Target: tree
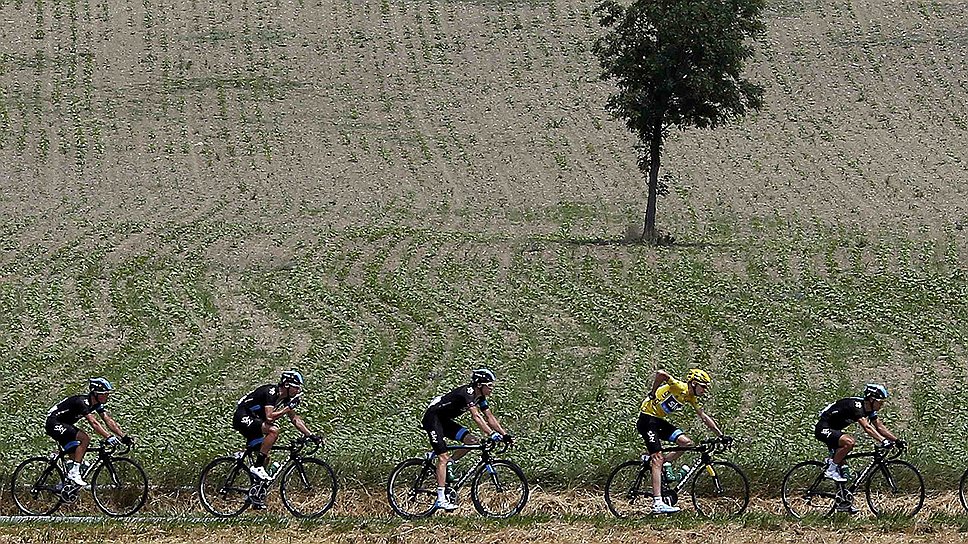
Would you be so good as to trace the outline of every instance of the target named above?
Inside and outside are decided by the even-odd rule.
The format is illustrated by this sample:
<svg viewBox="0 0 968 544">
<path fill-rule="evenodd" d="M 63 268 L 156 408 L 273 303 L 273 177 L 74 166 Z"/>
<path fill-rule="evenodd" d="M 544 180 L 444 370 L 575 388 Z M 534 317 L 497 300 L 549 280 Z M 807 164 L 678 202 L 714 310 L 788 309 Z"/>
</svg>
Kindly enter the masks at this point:
<svg viewBox="0 0 968 544">
<path fill-rule="evenodd" d="M 628 129 L 639 137 L 639 168 L 648 178 L 648 197 L 643 238 L 654 244 L 658 239 L 655 225 L 656 203 L 659 191 L 659 170 L 664 138 L 671 128 L 713 128 L 762 106 L 763 88 L 742 77 L 743 63 L 753 55 L 752 41 L 766 29 L 760 18 L 765 0 L 634 0 L 627 8 L 615 0 L 605 0 L 596 7 L 595 12 L 606 33 L 596 41 L 594 49 L 603 69 L 601 79 L 614 81 L 618 89 L 607 101 L 605 109 L 616 118 L 624 119 Z"/>
</svg>

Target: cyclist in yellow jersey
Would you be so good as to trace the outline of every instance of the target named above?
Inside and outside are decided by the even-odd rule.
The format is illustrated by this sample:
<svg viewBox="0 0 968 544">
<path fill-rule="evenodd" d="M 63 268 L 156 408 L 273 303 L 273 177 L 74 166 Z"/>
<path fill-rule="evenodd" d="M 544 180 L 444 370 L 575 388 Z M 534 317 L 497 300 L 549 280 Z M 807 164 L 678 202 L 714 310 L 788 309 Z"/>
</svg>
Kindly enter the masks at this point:
<svg viewBox="0 0 968 544">
<path fill-rule="evenodd" d="M 684 452 L 673 452 L 666 456 L 661 451 L 661 441 L 675 442 L 678 446 L 689 447 L 695 443 L 677 427 L 665 419 L 669 415 L 683 408 L 688 404 L 692 406 L 701 421 L 718 436 L 725 436 L 716 423 L 702 408 L 701 399 L 708 391 L 711 381 L 709 374 L 703 370 L 695 368 L 689 371 L 685 382 L 676 379 L 662 369 L 656 372 L 650 395 L 642 404 L 636 428 L 645 440 L 650 457 L 654 503 L 653 513 L 674 513 L 679 511 L 678 507 L 669 505 L 661 500 L 661 482 L 663 466 L 667 461 L 671 463 L 680 457 Z"/>
</svg>

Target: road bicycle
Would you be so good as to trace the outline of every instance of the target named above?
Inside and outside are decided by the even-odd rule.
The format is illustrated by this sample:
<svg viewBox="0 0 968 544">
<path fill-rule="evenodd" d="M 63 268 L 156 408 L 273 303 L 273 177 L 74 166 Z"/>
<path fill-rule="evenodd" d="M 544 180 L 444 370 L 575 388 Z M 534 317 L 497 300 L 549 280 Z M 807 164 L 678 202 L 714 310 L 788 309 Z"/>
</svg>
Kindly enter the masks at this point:
<svg viewBox="0 0 968 544">
<path fill-rule="evenodd" d="M 694 446 L 673 446 L 660 449 L 663 454 L 680 451 L 700 454 L 699 463 L 694 466 L 675 483 L 662 478 L 661 487 L 662 500 L 670 505 L 676 505 L 680 496 L 688 490 L 693 506 L 699 515 L 707 518 L 737 516 L 743 513 L 748 506 L 750 498 L 748 478 L 742 470 L 730 461 L 713 459 L 731 446 L 732 440 L 719 437 L 705 440 Z M 653 514 L 654 497 L 650 457 L 646 455 L 639 460 L 625 462 L 616 467 L 609 476 L 605 488 L 605 501 L 610 513 L 619 518 L 640 518 Z"/>
<path fill-rule="evenodd" d="M 136 513 L 146 502 L 148 487 L 147 477 L 141 465 L 127 456 L 131 450 L 131 444 L 119 446 L 102 442 L 99 446 L 89 449 L 88 453 L 96 453 L 96 459 L 89 465 L 82 465 L 82 479 L 88 482 L 96 506 L 109 517 L 125 517 Z M 58 451 L 46 456 L 31 457 L 20 463 L 14 471 L 11 481 L 11 489 L 14 502 L 22 514 L 37 516 L 53 514 L 61 505 L 77 503 L 82 488 L 66 478 L 69 455 L 64 451 Z"/>
<path fill-rule="evenodd" d="M 903 446 L 888 447 L 875 447 L 872 451 L 848 454 L 845 462 L 870 458 L 870 463 L 853 478 L 849 478 L 847 482 L 836 482 L 824 476 L 826 465 L 820 461 L 810 460 L 796 464 L 785 475 L 782 485 L 782 501 L 787 512 L 795 518 L 801 519 L 807 516 L 827 516 L 835 512 L 854 514 L 858 512 L 853 504 L 854 494 L 863 489 L 868 507 L 875 516 L 913 516 L 923 507 L 925 496 L 925 488 L 923 479 L 918 469 L 908 462 L 896 459 L 906 450 Z"/>
<path fill-rule="evenodd" d="M 287 452 L 289 456 L 269 480 L 262 480 L 251 474 L 250 469 L 256 449 L 250 448 L 232 455 L 219 457 L 210 462 L 201 472 L 198 486 L 201 503 L 206 510 L 217 517 L 232 517 L 240 514 L 248 508 L 263 509 L 266 505 L 265 500 L 273 485 L 278 482 L 280 498 L 288 511 L 294 516 L 307 519 L 321 516 L 333 506 L 337 492 L 337 482 L 334 470 L 324 461 L 313 456 L 321 450 L 322 442 L 301 437 L 284 446 L 273 445 L 272 451 Z"/>
<path fill-rule="evenodd" d="M 508 518 L 521 512 L 529 499 L 529 485 L 523 471 L 512 461 L 495 457 L 507 453 L 510 444 L 486 441 L 481 444 L 448 446 L 448 451 L 469 450 L 477 452 L 480 456 L 476 463 L 453 483 L 447 484 L 446 494 L 450 503 L 459 504 L 461 488 L 469 484 L 472 503 L 481 515 L 492 518 Z M 392 470 L 387 487 L 388 500 L 393 512 L 406 519 L 429 517 L 436 511 L 437 486 L 436 473 L 437 456 L 429 451 L 425 456 L 403 460 Z"/>
</svg>

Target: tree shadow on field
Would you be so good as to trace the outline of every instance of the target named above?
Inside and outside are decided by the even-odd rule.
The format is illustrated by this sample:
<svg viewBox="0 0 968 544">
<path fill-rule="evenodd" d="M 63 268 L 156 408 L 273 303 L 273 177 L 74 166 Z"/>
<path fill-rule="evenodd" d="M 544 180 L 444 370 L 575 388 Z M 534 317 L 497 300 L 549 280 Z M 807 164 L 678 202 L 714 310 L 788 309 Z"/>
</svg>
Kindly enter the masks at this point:
<svg viewBox="0 0 968 544">
<path fill-rule="evenodd" d="M 581 247 L 652 247 L 658 249 L 666 248 L 671 249 L 681 248 L 704 249 L 716 249 L 734 247 L 734 242 L 682 241 L 669 237 L 663 238 L 654 244 L 641 239 L 621 237 L 611 238 L 546 238 L 534 237 L 529 240 L 534 243 L 553 243 Z"/>
</svg>

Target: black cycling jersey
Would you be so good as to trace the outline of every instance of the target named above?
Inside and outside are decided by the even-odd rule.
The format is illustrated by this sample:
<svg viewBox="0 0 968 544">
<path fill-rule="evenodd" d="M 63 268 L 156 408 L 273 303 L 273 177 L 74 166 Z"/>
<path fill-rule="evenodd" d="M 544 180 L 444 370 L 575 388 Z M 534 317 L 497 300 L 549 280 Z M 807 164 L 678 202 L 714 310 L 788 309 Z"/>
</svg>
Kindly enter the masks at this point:
<svg viewBox="0 0 968 544">
<path fill-rule="evenodd" d="M 50 409 L 47 414 L 48 420 L 54 419 L 55 422 L 73 425 L 82 418 L 93 412 L 104 413 L 105 409 L 104 404 L 91 404 L 89 395 L 76 395 L 68 397 L 57 404 Z"/>
<path fill-rule="evenodd" d="M 872 422 L 877 419 L 878 415 L 876 411 L 865 412 L 863 407 L 864 399 L 857 397 L 850 397 L 842 399 L 831 404 L 826 407 L 820 412 L 818 426 L 841 430 L 854 423 L 861 418 L 866 418 Z"/>
<path fill-rule="evenodd" d="M 256 389 L 238 401 L 238 408 L 244 409 L 262 419 L 264 419 L 264 412 L 263 410 L 265 406 L 275 406 L 279 399 L 279 389 L 277 385 L 268 384 L 270 385 L 264 385 Z"/>
<path fill-rule="evenodd" d="M 454 419 L 474 406 L 476 406 L 483 411 L 489 408 L 486 398 L 482 396 L 474 397 L 474 390 L 472 385 L 466 385 L 457 388 L 446 394 L 433 399 L 427 409 L 426 415 L 431 415 L 442 420 Z"/>
</svg>

